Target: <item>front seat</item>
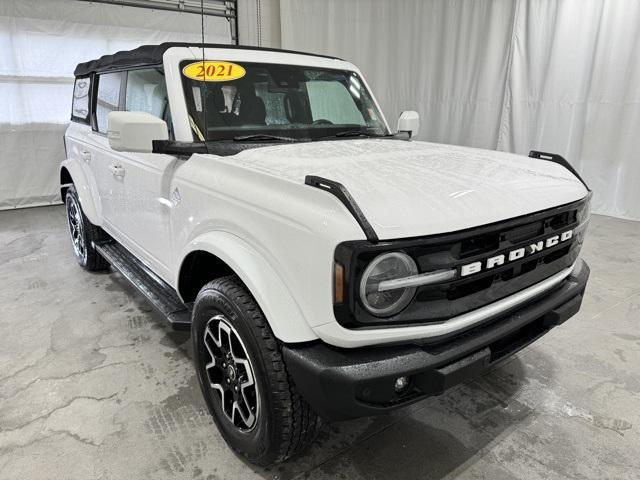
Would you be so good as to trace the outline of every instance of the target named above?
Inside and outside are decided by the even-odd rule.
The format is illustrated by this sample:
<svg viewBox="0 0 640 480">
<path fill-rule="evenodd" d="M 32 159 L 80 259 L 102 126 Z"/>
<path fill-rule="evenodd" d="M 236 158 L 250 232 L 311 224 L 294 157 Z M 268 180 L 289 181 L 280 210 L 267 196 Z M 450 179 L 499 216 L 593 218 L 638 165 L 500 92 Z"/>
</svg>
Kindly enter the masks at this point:
<svg viewBox="0 0 640 480">
<path fill-rule="evenodd" d="M 244 94 L 241 99 L 239 118 L 241 124 L 258 125 L 266 125 L 266 109 L 263 100 L 255 94 Z"/>
<path fill-rule="evenodd" d="M 228 126 L 222 113 L 225 111 L 225 104 L 224 95 L 220 87 L 213 87 L 208 91 L 205 104 L 207 125 L 209 127 L 221 127 Z"/>
<path fill-rule="evenodd" d="M 284 104 L 286 116 L 290 123 L 295 124 L 311 124 L 312 122 L 311 112 L 308 103 L 300 93 L 296 92 L 290 92 L 285 95 Z"/>
</svg>

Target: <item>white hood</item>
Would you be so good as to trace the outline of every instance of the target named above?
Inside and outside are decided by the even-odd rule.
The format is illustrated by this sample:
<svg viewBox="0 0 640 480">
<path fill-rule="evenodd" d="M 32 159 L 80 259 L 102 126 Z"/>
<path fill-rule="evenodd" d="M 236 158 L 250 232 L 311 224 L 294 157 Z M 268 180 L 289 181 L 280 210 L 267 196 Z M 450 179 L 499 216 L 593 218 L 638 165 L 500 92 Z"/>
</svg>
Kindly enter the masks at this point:
<svg viewBox="0 0 640 480">
<path fill-rule="evenodd" d="M 555 163 L 507 153 L 414 141 L 364 139 L 315 142 L 280 145 L 247 150 L 229 158 L 233 163 L 302 184 L 307 175 L 320 176 L 343 184 L 355 200 L 381 240 L 450 232 L 500 221 L 564 204 L 583 198 L 588 193 L 582 183 L 565 168 Z"/>
</svg>

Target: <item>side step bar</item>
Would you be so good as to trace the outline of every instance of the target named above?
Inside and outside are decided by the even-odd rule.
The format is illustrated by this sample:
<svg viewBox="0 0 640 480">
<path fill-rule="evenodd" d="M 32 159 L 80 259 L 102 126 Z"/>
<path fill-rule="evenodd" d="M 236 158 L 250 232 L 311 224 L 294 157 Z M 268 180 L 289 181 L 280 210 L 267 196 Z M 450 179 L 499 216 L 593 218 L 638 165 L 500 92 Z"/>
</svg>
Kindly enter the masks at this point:
<svg viewBox="0 0 640 480">
<path fill-rule="evenodd" d="M 117 270 L 146 297 L 155 308 L 166 317 L 173 330 L 189 330 L 191 323 L 191 310 L 179 298 L 174 289 L 167 284 L 123 247 L 115 241 L 110 241 L 94 245 L 97 251 Z"/>
</svg>

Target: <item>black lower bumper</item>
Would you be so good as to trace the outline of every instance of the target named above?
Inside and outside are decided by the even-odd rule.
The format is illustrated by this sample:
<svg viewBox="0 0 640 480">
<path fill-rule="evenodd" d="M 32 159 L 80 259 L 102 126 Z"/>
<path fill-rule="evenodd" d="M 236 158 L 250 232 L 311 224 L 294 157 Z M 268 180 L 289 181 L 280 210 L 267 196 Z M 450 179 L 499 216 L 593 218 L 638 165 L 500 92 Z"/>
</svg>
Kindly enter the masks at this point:
<svg viewBox="0 0 640 480">
<path fill-rule="evenodd" d="M 285 361 L 300 393 L 320 415 L 330 420 L 338 420 L 378 414 L 409 404 L 431 395 L 437 395 L 456 384 L 475 376 L 496 362 L 518 351 L 579 311 L 590 268 L 579 259 L 574 271 L 558 286 L 514 311 L 439 343 L 426 343 L 418 341 L 409 344 L 351 349 L 340 349 L 321 343 L 299 346 L 284 346 L 283 351 Z M 397 378 L 402 376 L 409 377 L 409 385 L 403 392 L 397 393 L 394 386 Z"/>
</svg>

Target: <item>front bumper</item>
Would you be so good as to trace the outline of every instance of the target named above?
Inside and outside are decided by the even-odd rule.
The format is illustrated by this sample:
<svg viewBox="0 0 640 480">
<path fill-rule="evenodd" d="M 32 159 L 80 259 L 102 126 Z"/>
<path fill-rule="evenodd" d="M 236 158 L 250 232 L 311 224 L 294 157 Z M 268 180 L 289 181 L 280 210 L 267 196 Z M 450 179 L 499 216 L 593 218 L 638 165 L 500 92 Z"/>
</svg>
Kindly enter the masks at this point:
<svg viewBox="0 0 640 480">
<path fill-rule="evenodd" d="M 460 382 L 476 376 L 493 364 L 518 351 L 578 312 L 589 275 L 589 266 L 580 258 L 570 275 L 558 286 L 525 304 L 518 309 L 446 340 L 426 343 L 415 340 L 410 344 L 352 349 L 339 349 L 320 342 L 302 346 L 283 346 L 284 359 L 300 393 L 320 415 L 330 420 L 340 420 L 378 414 L 409 404 L 431 395 L 437 395 Z M 394 388 L 395 380 L 402 375 L 410 378 L 410 386 L 401 394 L 397 394 Z"/>
</svg>

